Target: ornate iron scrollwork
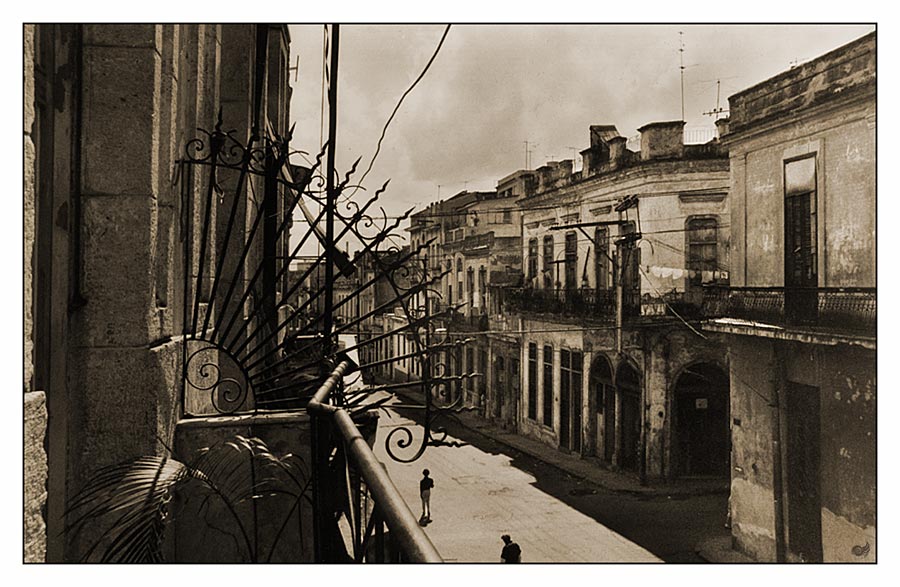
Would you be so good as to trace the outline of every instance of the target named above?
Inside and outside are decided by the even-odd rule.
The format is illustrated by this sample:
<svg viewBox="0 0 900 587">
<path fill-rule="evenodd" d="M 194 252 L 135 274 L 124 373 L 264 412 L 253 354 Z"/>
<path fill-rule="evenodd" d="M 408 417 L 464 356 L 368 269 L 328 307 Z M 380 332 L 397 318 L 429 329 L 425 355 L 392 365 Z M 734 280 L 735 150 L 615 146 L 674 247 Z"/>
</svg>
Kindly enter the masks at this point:
<svg viewBox="0 0 900 587">
<path fill-rule="evenodd" d="M 323 198 L 324 174 L 319 172 L 327 145 L 317 154 L 309 169 L 291 164 L 290 156 L 303 153 L 289 149 L 290 134 L 250 132 L 244 145 L 233 130 L 224 131 L 221 111 L 214 128 L 187 142 L 177 176 L 182 183 L 182 226 L 196 238 L 184 240 L 184 267 L 190 269 L 185 284 L 183 383 L 185 396 L 206 394 L 206 400 L 184 397 L 185 410 L 192 416 L 303 407 L 339 355 L 359 355 L 356 368 L 364 376 L 403 360 L 416 362 L 419 381 L 370 385 L 353 393 L 354 413 L 386 406 L 375 394 L 380 390 L 396 394 L 401 388 L 420 390 L 422 402 L 403 405 L 423 413 L 421 441 L 409 426 L 396 427 L 385 437 L 385 449 L 392 459 L 409 463 L 421 457 L 427 446 L 454 445 L 438 422 L 466 410 L 461 393 L 454 397 L 452 387 L 478 374 L 450 374 L 443 358 L 455 354 L 468 341 L 452 341 L 437 327 L 455 308 L 431 315 L 432 302 L 442 295 L 436 289 L 444 274 L 429 275 L 426 252 L 430 242 L 414 247 L 405 246 L 398 230 L 413 210 L 392 219 L 377 203 L 390 182 L 386 182 L 370 196 L 353 197 L 366 189 L 350 184 L 360 161 L 356 160 L 334 188 L 336 198 Z M 324 239 L 324 221 L 329 201 L 333 201 L 332 244 L 352 240 L 360 248 L 353 259 L 335 248 L 304 259 L 300 253 L 317 241 L 331 247 Z M 408 341 L 409 352 L 379 355 L 374 351 L 400 335 Z M 372 329 L 373 321 L 388 312 L 400 313 L 399 326 L 379 332 Z M 329 258 L 335 263 L 335 279 L 327 284 L 320 276 Z M 374 289 L 391 292 L 386 299 L 375 299 Z M 321 308 L 332 307 L 334 316 L 327 321 Z M 348 402 L 346 393 L 335 395 L 334 402 Z M 291 270 L 291 263 L 303 259 L 304 263 Z M 271 251 L 288 253 L 273 259 Z M 326 322 L 334 325 L 325 333 Z"/>
</svg>

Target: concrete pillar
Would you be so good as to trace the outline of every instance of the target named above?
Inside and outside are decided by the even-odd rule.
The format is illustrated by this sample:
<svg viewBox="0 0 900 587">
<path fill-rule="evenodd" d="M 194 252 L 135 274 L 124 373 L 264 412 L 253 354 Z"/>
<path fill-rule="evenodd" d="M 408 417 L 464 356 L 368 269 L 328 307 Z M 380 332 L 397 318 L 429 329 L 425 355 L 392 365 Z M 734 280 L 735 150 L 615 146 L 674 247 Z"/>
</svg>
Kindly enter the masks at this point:
<svg viewBox="0 0 900 587">
<path fill-rule="evenodd" d="M 581 434 L 581 450 L 583 455 L 589 455 L 593 454 L 593 437 L 592 430 L 595 430 L 595 420 L 592 416 L 593 397 L 590 382 L 590 372 L 592 353 L 589 348 L 585 348 L 583 353 L 582 372 L 582 405 L 578 408 L 582 410 L 581 425 L 581 429 L 577 432 Z"/>
<path fill-rule="evenodd" d="M 162 125 L 172 111 L 163 98 L 162 55 L 168 51 L 163 40 L 163 25 L 84 25 L 81 129 L 82 259 L 84 307 L 72 317 L 68 381 L 70 386 L 68 415 L 70 428 L 79 432 L 68 439 L 67 453 L 68 491 L 76 491 L 97 468 L 161 450 L 156 437 L 170 438 L 177 413 L 175 393 L 179 362 L 176 345 L 157 343 L 165 334 L 158 315 L 157 264 L 171 261 L 157 257 L 160 189 L 172 172 L 161 161 L 170 150 L 161 145 Z M 69 544 L 66 559 L 75 561 L 82 553 L 83 544 Z"/>
<path fill-rule="evenodd" d="M 612 460 L 614 465 L 618 467 L 622 467 L 622 429 L 623 425 L 622 418 L 622 390 L 616 386 L 615 391 L 615 440 Z"/>
</svg>

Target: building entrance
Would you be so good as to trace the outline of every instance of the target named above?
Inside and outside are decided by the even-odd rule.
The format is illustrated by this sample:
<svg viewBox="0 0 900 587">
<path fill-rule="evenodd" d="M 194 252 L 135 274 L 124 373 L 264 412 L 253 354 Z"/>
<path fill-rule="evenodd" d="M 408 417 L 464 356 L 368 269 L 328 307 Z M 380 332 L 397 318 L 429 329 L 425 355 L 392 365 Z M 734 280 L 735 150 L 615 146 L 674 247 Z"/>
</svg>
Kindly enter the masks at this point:
<svg viewBox="0 0 900 587">
<path fill-rule="evenodd" d="M 640 465 L 641 394 L 640 378 L 638 373 L 629 363 L 621 363 L 616 375 L 616 386 L 621 402 L 621 413 L 619 422 L 620 434 L 620 465 L 623 469 L 637 472 Z"/>
<path fill-rule="evenodd" d="M 729 380 L 727 374 L 716 365 L 709 362 L 689 366 L 679 377 L 675 385 L 676 417 L 676 452 L 675 458 L 676 476 L 728 476 L 730 464 L 729 395 Z"/>
</svg>

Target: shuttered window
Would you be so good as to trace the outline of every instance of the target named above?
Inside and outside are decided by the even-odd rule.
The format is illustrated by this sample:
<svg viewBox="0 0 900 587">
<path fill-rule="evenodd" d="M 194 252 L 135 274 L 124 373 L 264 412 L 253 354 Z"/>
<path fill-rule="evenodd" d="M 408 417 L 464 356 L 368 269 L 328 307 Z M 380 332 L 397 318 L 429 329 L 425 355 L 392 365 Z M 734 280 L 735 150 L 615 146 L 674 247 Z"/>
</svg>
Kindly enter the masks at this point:
<svg viewBox="0 0 900 587">
<path fill-rule="evenodd" d="M 553 350 L 551 346 L 544 346 L 543 351 L 543 386 L 542 390 L 543 396 L 543 423 L 547 426 L 552 426 L 553 420 Z"/>
<path fill-rule="evenodd" d="M 549 235 L 544 237 L 543 242 L 543 286 L 545 289 L 549 289 L 553 288 L 554 265 L 554 248 L 553 237 Z"/>
<path fill-rule="evenodd" d="M 538 375 L 537 356 L 537 345 L 534 343 L 529 343 L 528 364 L 528 418 L 534 421 L 537 421 L 537 379 Z"/>
</svg>

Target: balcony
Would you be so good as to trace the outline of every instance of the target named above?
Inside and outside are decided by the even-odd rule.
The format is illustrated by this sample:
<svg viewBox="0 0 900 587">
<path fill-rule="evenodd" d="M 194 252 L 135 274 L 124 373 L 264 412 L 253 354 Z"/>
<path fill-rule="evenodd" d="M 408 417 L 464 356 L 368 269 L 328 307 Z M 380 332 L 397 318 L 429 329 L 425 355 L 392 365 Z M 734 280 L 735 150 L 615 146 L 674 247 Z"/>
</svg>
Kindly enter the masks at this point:
<svg viewBox="0 0 900 587">
<path fill-rule="evenodd" d="M 783 327 L 813 331 L 820 334 L 828 333 L 835 334 L 874 336 L 877 325 L 876 292 L 875 288 L 709 288 L 704 291 L 703 314 L 704 318 L 730 318 Z"/>
<path fill-rule="evenodd" d="M 506 310 L 514 312 L 529 312 L 562 315 L 571 317 L 606 321 L 614 320 L 616 311 L 616 291 L 611 289 L 552 289 L 510 288 L 506 291 Z"/>
<path fill-rule="evenodd" d="M 475 314 L 467 315 L 458 311 L 454 311 L 450 313 L 449 323 L 449 327 L 452 331 L 459 332 L 475 332 L 486 331 L 488 328 L 488 314 Z"/>
</svg>

